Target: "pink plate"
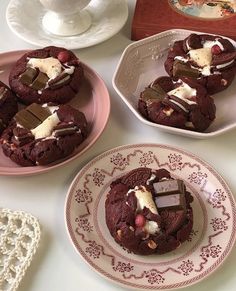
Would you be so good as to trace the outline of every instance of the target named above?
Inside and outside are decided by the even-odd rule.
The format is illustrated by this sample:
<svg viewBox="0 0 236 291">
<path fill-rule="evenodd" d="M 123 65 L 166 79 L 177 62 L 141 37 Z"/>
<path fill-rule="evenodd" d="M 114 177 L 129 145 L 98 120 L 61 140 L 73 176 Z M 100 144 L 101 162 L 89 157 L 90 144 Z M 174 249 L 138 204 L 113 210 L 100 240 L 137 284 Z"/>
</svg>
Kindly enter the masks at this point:
<svg viewBox="0 0 236 291">
<path fill-rule="evenodd" d="M 139 290 L 173 289 L 187 286 L 196 283 L 205 278 L 218 268 L 229 254 L 234 244 L 236 236 L 236 215 L 235 202 L 232 194 L 225 182 L 217 172 L 205 162 L 192 154 L 179 149 L 164 145 L 154 144 L 139 144 L 123 146 L 108 151 L 97 157 L 87 164 L 76 176 L 68 192 L 65 207 L 65 216 L 68 232 L 73 245 L 89 265 L 106 278 L 127 287 Z M 170 171 L 171 175 L 184 180 L 187 188 L 194 196 L 193 208 L 194 214 L 194 224 L 192 232 L 187 242 L 183 243 L 178 249 L 165 255 L 139 256 L 128 252 L 115 243 L 109 232 L 105 222 L 105 215 L 104 204 L 111 181 L 131 170 L 140 166 L 155 168 L 165 168 Z"/>
<path fill-rule="evenodd" d="M 3 154 L 2 149 L 0 149 L 0 175 L 31 175 L 46 172 L 69 162 L 80 156 L 83 153 L 96 141 L 103 131 L 108 120 L 110 109 L 110 99 L 108 91 L 103 81 L 91 68 L 84 64 L 83 64 L 85 75 L 85 80 L 78 95 L 69 103 L 84 112 L 88 121 L 90 130 L 89 134 L 85 141 L 78 147 L 74 153 L 65 159 L 58 161 L 47 166 L 23 167 L 18 166 Z M 14 51 L 0 54 L 0 80 L 8 84 L 8 76 L 12 66 L 26 51 Z"/>
</svg>

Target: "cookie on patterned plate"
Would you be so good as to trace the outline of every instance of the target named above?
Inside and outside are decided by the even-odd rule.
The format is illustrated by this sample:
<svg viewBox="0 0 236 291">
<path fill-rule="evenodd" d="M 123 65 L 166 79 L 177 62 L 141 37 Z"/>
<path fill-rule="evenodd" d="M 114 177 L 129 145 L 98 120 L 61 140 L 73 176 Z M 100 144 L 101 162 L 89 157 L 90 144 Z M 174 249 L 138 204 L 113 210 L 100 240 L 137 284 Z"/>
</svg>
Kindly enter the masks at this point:
<svg viewBox="0 0 236 291">
<path fill-rule="evenodd" d="M 125 175 L 113 181 L 106 199 L 105 206 L 106 223 L 111 234 L 117 243 L 134 253 L 143 255 L 158 254 L 162 254 L 174 250 L 187 240 L 192 229 L 193 221 L 193 213 L 190 204 L 193 200 L 191 194 L 187 191 L 183 181 L 171 178 L 170 173 L 164 169 L 153 170 L 149 168 L 136 168 Z"/>
</svg>

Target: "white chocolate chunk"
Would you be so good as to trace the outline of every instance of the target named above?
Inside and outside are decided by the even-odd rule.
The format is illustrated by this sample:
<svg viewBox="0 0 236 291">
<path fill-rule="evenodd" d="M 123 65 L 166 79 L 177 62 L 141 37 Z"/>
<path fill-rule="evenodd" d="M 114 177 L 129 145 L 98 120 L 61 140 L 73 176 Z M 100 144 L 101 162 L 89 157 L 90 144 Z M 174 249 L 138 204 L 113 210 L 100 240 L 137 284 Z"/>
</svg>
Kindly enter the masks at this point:
<svg viewBox="0 0 236 291">
<path fill-rule="evenodd" d="M 30 58 L 27 65 L 33 68 L 38 68 L 41 72 L 46 74 L 49 78 L 49 79 L 53 79 L 57 77 L 61 72 L 62 71 L 62 67 L 60 62 L 57 58 L 49 57 L 47 58 L 42 59 L 38 58 Z"/>
<path fill-rule="evenodd" d="M 74 73 L 75 67 L 73 66 L 69 66 L 71 67 L 64 67 L 64 73 L 71 75 Z"/>
<path fill-rule="evenodd" d="M 210 66 L 206 66 L 204 67 L 200 70 L 202 75 L 204 76 L 208 76 L 211 75 L 211 67 Z"/>
<path fill-rule="evenodd" d="M 135 187 L 134 189 L 130 189 L 127 194 L 134 192 L 137 199 L 137 210 L 141 210 L 145 208 L 143 207 L 147 207 L 152 213 L 157 214 L 158 214 L 158 212 L 155 204 L 153 200 L 152 193 L 147 190 L 144 186 L 139 186 L 141 187 Z"/>
<path fill-rule="evenodd" d="M 190 97 L 196 96 L 196 89 L 191 88 L 189 85 L 183 82 L 180 86 L 172 90 L 167 93 L 168 95 L 172 95 L 177 97 L 181 99 L 187 103 L 191 105 L 192 104 L 196 104 L 196 102 L 188 99 Z"/>
<path fill-rule="evenodd" d="M 166 115 L 167 116 L 171 116 L 171 115 L 174 111 L 174 109 L 170 108 L 166 109 L 163 109 L 163 111 Z"/>
<path fill-rule="evenodd" d="M 51 134 L 53 130 L 53 129 L 60 121 L 58 117 L 57 113 L 55 113 L 51 115 L 46 119 L 38 126 L 32 130 L 31 131 L 32 133 L 35 137 L 35 139 L 44 138 L 49 137 Z"/>
<path fill-rule="evenodd" d="M 144 228 L 149 234 L 154 234 L 160 231 L 160 229 L 157 223 L 158 222 L 152 221 L 146 221 Z"/>
<path fill-rule="evenodd" d="M 198 66 L 202 67 L 206 66 L 210 66 L 212 59 L 212 57 L 211 48 L 207 47 L 205 48 L 203 48 L 191 50 L 189 51 L 189 55 L 192 61 L 194 61 Z"/>
</svg>

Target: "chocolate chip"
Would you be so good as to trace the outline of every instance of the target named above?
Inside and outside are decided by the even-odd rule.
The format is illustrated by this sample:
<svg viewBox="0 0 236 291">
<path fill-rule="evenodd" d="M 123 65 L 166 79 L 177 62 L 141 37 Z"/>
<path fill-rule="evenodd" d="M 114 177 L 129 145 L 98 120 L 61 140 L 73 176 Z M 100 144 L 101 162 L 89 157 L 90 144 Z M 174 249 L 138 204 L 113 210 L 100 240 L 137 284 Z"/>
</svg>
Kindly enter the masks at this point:
<svg viewBox="0 0 236 291">
<path fill-rule="evenodd" d="M 32 88 L 36 90 L 41 90 L 45 88 L 47 83 L 49 79 L 47 75 L 41 72 L 40 71 L 36 78 L 31 85 Z"/>
<path fill-rule="evenodd" d="M 20 75 L 19 79 L 24 85 L 28 85 L 28 86 L 32 84 L 38 74 L 38 70 L 34 69 L 35 68 L 28 67 L 25 72 Z"/>
<path fill-rule="evenodd" d="M 16 122 L 20 124 L 22 126 L 27 129 L 32 129 L 38 126 L 38 125 L 42 122 L 38 119 L 31 113 L 25 109 L 23 109 L 16 114 L 14 118 L 15 118 Z"/>
<path fill-rule="evenodd" d="M 198 69 L 193 68 L 186 64 L 178 60 L 175 60 L 173 66 L 173 76 L 176 77 L 182 77 L 182 76 L 194 78 L 198 78 L 200 75 L 200 71 L 199 73 Z"/>
</svg>

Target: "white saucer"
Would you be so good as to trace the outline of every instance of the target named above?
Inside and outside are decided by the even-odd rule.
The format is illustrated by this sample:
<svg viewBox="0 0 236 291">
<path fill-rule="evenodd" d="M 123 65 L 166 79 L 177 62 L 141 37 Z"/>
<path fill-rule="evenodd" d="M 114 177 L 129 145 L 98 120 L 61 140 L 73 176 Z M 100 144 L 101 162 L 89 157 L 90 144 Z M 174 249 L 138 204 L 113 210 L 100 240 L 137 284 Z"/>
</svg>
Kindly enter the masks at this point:
<svg viewBox="0 0 236 291">
<path fill-rule="evenodd" d="M 92 24 L 88 30 L 81 34 L 73 36 L 62 37 L 54 35 L 44 30 L 42 23 L 42 18 L 46 11 L 38 0 L 11 0 L 7 7 L 6 16 L 7 22 L 10 28 L 17 36 L 34 45 L 45 47 L 46 46 L 52 45 L 64 47 L 70 49 L 76 49 L 88 47 L 102 42 L 108 39 L 117 33 L 122 28 L 126 21 L 128 16 L 128 8 L 126 0 L 118 0 L 114 1 L 106 0 L 101 1 L 99 0 L 92 0 L 86 9 L 90 14 L 92 18 Z"/>
</svg>

